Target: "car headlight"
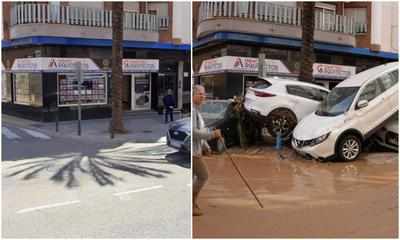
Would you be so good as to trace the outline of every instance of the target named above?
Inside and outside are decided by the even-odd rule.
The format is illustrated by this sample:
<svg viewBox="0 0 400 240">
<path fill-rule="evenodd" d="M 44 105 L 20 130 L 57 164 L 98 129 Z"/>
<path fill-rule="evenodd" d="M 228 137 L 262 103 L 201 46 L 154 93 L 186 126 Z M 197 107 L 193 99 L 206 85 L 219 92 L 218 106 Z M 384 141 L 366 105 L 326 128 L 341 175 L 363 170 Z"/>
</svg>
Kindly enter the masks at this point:
<svg viewBox="0 0 400 240">
<path fill-rule="evenodd" d="M 309 146 L 314 146 L 321 143 L 327 139 L 329 137 L 330 133 L 330 132 L 321 136 L 311 140 Z"/>
</svg>

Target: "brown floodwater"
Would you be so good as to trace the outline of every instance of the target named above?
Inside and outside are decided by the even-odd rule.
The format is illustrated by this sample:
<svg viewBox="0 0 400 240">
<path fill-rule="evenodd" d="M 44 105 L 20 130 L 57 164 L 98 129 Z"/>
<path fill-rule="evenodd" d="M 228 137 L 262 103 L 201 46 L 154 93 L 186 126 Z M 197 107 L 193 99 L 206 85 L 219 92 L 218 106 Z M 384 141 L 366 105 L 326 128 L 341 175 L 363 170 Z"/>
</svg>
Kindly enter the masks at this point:
<svg viewBox="0 0 400 240">
<path fill-rule="evenodd" d="M 309 237 L 317 236 L 334 237 L 359 236 L 363 237 L 378 236 L 397 236 L 398 183 L 398 153 L 389 152 L 364 153 L 354 162 L 320 162 L 313 160 L 307 160 L 297 154 L 289 148 L 285 148 L 279 153 L 271 147 L 254 147 L 243 150 L 239 148 L 230 149 L 229 153 L 244 179 L 241 178 L 227 154 L 213 155 L 206 158 L 210 172 L 210 179 L 202 193 L 199 201 L 208 215 L 193 219 L 194 237 L 272 237 L 294 237 L 298 236 Z M 270 215 L 271 211 L 280 217 L 275 216 L 276 222 L 268 223 L 274 225 L 287 221 L 279 218 L 286 214 L 299 222 L 280 230 L 268 231 L 268 228 L 257 228 L 259 221 L 265 218 L 264 213 Z M 229 221 L 231 225 L 239 224 L 240 227 L 252 223 L 250 227 L 230 231 L 222 226 L 212 226 L 206 222 L 218 221 Z M 328 215 L 333 227 L 328 230 L 321 229 L 320 222 L 321 214 Z M 379 218 L 379 224 L 385 224 L 379 231 L 363 230 L 362 221 L 365 226 L 376 224 Z M 310 232 L 296 227 L 308 222 L 314 226 Z M 246 181 L 262 204 L 262 209 L 244 182 Z M 235 219 L 233 212 L 240 213 L 241 217 L 247 221 Z M 357 221 L 357 224 L 345 224 L 345 221 Z M 312 233 L 317 235 L 308 235 Z"/>
</svg>

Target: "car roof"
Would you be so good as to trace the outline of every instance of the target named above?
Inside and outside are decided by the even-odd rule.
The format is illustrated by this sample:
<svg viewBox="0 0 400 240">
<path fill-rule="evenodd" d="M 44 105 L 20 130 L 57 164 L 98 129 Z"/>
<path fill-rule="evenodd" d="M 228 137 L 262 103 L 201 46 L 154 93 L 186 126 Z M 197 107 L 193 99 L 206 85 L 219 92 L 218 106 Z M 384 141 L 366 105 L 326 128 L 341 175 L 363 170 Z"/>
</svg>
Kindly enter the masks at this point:
<svg viewBox="0 0 400 240">
<path fill-rule="evenodd" d="M 316 84 L 312 83 L 305 82 L 297 80 L 292 80 L 283 78 L 275 77 L 261 77 L 261 79 L 263 79 L 273 84 L 291 85 L 290 84 L 301 86 L 307 86 L 317 88 L 323 90 L 328 91 L 330 90 L 326 88 Z"/>
<path fill-rule="evenodd" d="M 392 71 L 398 68 L 399 64 L 399 62 L 390 62 L 392 63 L 388 63 L 371 68 L 352 76 L 346 79 L 339 83 L 336 87 L 359 87 L 363 85 L 366 82 L 371 79 L 374 79 L 387 72 Z"/>
</svg>

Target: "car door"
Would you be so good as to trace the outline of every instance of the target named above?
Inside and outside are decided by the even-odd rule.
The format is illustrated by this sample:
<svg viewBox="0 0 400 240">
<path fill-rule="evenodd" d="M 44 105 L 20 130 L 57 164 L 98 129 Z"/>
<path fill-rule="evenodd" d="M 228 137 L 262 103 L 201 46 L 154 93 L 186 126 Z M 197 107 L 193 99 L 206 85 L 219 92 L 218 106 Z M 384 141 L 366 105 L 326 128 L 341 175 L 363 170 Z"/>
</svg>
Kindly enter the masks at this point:
<svg viewBox="0 0 400 240">
<path fill-rule="evenodd" d="M 385 110 L 381 106 L 383 99 L 382 89 L 378 83 L 378 78 L 370 81 L 361 88 L 360 93 L 356 102 L 355 107 L 355 112 L 356 120 L 357 124 L 355 126 L 360 130 L 363 135 L 367 135 L 369 133 L 377 127 L 378 127 L 381 122 L 381 116 L 385 114 Z M 368 105 L 363 108 L 357 108 L 357 103 L 363 100 L 368 101 Z"/>
</svg>

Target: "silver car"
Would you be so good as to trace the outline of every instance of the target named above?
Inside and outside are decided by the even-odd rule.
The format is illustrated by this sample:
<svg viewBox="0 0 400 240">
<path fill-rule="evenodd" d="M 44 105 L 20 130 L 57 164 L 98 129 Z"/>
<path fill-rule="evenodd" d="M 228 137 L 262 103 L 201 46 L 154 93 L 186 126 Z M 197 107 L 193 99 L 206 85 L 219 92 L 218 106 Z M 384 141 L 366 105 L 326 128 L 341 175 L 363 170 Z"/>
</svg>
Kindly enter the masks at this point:
<svg viewBox="0 0 400 240">
<path fill-rule="evenodd" d="M 185 153 L 190 153 L 191 151 L 191 120 L 188 116 L 188 118 L 185 118 L 172 122 L 169 126 L 167 133 L 167 145 Z"/>
</svg>

